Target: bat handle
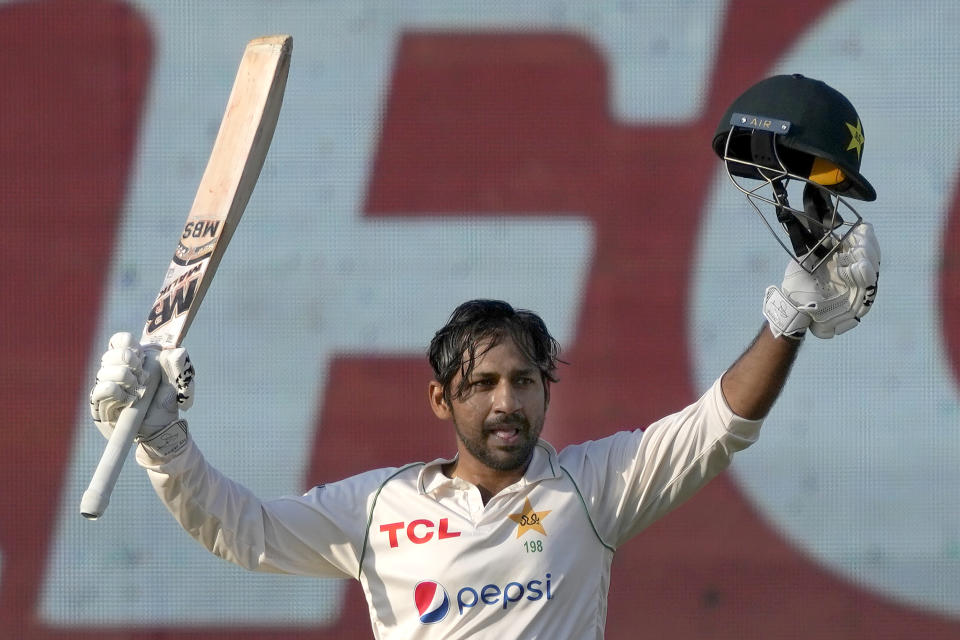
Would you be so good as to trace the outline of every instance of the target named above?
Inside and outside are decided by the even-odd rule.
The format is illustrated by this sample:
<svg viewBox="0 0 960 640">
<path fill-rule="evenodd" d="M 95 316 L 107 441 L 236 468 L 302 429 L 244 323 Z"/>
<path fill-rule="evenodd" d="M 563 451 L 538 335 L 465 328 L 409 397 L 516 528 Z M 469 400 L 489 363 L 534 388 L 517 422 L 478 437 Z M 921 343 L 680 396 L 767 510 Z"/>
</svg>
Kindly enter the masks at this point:
<svg viewBox="0 0 960 640">
<path fill-rule="evenodd" d="M 87 489 L 83 494 L 80 506 L 81 516 L 94 521 L 102 515 L 108 504 L 114 487 L 124 463 L 157 389 L 161 376 L 158 363 L 151 357 L 145 364 L 144 371 L 147 376 L 143 395 L 130 406 L 121 412 L 114 431 L 109 439 Z"/>
</svg>

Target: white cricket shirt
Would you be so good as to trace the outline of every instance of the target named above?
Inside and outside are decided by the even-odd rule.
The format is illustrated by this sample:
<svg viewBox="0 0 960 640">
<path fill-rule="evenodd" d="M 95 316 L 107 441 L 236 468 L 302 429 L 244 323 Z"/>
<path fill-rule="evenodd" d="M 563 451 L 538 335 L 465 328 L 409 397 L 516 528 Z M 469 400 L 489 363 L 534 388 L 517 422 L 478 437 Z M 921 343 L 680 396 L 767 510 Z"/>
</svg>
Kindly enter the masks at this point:
<svg viewBox="0 0 960 640">
<path fill-rule="evenodd" d="M 483 504 L 478 489 L 460 478 L 447 478 L 442 472 L 443 460 L 372 471 L 312 489 L 302 496 L 263 501 L 210 466 L 192 442 L 175 458 L 157 462 L 138 446 L 137 461 L 146 468 L 155 490 L 183 527 L 212 553 L 250 570 L 326 577 L 353 577 L 360 581 L 366 595 L 374 636 L 383 639 L 497 637 L 590 639 L 603 638 L 611 562 L 618 546 L 687 498 L 727 466 L 734 452 L 755 442 L 762 421 L 745 420 L 732 413 L 721 394 L 719 380 L 696 402 L 640 431 L 625 431 L 557 451 L 541 439 L 523 478 Z"/>
</svg>

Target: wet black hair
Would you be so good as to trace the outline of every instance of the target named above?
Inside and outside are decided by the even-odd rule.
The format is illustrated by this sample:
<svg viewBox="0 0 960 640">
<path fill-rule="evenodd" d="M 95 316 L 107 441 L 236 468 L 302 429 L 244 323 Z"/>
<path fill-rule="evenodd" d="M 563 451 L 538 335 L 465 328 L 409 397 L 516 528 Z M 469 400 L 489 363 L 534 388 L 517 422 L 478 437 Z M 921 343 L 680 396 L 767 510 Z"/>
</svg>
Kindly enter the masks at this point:
<svg viewBox="0 0 960 640">
<path fill-rule="evenodd" d="M 428 356 L 435 378 L 442 385 L 444 398 L 449 402 L 464 395 L 477 359 L 506 338 L 512 339 L 519 349 L 539 370 L 544 384 L 545 394 L 549 399 L 549 383 L 558 381 L 556 370 L 559 362 L 560 345 L 550 334 L 544 322 L 537 314 L 525 309 L 514 309 L 509 303 L 498 300 L 478 299 L 465 302 L 454 310 L 445 326 L 437 331 L 430 344 Z M 455 390 L 450 387 L 458 371 L 462 377 Z"/>
</svg>

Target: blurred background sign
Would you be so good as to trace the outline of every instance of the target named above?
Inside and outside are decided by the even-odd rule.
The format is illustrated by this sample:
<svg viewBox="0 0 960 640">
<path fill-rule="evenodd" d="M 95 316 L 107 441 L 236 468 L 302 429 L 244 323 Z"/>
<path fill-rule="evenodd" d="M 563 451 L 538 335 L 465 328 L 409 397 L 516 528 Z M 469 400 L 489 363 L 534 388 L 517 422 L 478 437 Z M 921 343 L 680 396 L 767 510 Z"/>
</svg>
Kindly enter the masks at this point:
<svg viewBox="0 0 960 640">
<path fill-rule="evenodd" d="M 859 211 L 875 224 L 884 254 L 878 304 L 858 330 L 829 342 L 809 341 L 760 441 L 692 501 L 617 551 L 606 637 L 731 638 L 955 638 L 960 636 L 960 441 L 957 380 L 960 361 L 960 234 L 956 191 L 960 50 L 956 2 L 821 1 L 774 6 L 758 0 L 659 2 L 192 2 L 94 2 L 13 2 L 0 5 L 3 225 L 0 403 L 8 412 L 0 488 L 0 637 L 21 638 L 334 638 L 370 636 L 366 607 L 356 583 L 248 574 L 205 553 L 173 522 L 133 463 L 124 472 L 106 517 L 93 524 L 78 516 L 79 498 L 104 444 L 87 417 L 87 394 L 109 334 L 141 327 L 171 253 L 170 238 L 191 205 L 246 40 L 267 33 L 292 33 L 294 54 L 283 110 L 264 172 L 187 343 L 198 370 L 199 399 L 187 417 L 208 460 L 267 499 L 366 470 L 452 454 L 454 436 L 427 409 L 425 346 L 456 304 L 472 297 L 496 297 L 541 312 L 570 361 L 554 391 L 545 436 L 559 446 L 647 424 L 693 400 L 737 357 L 759 328 L 762 290 L 780 280 L 786 257 L 724 176 L 709 144 L 718 119 L 734 96 L 764 76 L 795 71 L 824 80 L 847 95 L 860 112 L 865 133 L 863 171 L 880 195 Z"/>
</svg>

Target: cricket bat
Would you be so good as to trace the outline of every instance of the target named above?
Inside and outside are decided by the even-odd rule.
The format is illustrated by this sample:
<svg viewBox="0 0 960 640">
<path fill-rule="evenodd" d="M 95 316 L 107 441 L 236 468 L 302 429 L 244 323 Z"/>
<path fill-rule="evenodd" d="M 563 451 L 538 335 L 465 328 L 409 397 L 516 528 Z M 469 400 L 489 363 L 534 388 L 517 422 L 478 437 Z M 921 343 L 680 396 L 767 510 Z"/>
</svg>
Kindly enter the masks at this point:
<svg viewBox="0 0 960 640">
<path fill-rule="evenodd" d="M 292 51 L 292 38 L 287 35 L 274 35 L 252 39 L 246 46 L 216 139 L 196 195 L 165 277 L 145 323 L 140 342 L 170 348 L 178 346 L 191 325 L 254 188 L 271 142 L 281 107 Z M 151 360 L 146 371 L 147 381 L 143 395 L 121 414 L 81 502 L 80 513 L 88 519 L 100 518 L 108 504 L 113 488 L 161 378 L 158 364 Z"/>
</svg>

